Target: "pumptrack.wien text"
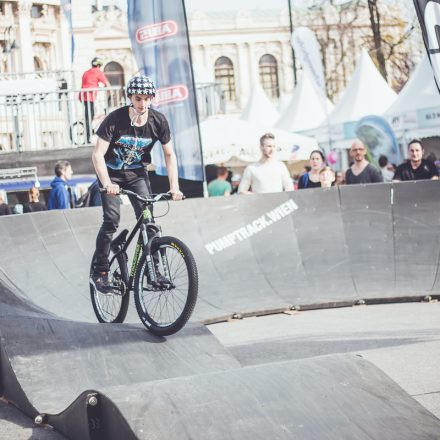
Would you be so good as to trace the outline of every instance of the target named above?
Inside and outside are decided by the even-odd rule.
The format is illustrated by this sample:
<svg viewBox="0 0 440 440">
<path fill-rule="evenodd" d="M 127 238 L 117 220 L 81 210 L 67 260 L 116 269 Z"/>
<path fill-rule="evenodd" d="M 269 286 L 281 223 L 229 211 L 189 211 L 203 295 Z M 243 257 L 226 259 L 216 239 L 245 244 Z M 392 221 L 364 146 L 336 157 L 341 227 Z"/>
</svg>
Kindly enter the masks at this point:
<svg viewBox="0 0 440 440">
<path fill-rule="evenodd" d="M 299 208 L 293 200 L 285 202 L 272 210 L 264 214 L 250 223 L 224 236 L 205 245 L 206 250 L 212 255 L 216 252 L 220 252 L 229 247 L 234 245 L 238 242 L 245 240 L 256 234 L 276 222 L 289 215 Z"/>
</svg>

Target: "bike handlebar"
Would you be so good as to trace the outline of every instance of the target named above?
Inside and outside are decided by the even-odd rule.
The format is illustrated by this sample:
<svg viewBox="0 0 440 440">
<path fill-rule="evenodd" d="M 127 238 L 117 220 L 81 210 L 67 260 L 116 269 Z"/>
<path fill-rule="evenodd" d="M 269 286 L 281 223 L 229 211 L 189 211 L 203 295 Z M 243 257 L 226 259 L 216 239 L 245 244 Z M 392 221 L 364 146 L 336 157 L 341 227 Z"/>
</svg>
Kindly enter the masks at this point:
<svg viewBox="0 0 440 440">
<path fill-rule="evenodd" d="M 122 195 L 127 195 L 132 196 L 141 201 L 147 203 L 155 203 L 161 200 L 168 200 L 172 198 L 172 194 L 168 192 L 169 193 L 162 193 L 158 194 L 153 197 L 148 197 L 142 196 L 132 191 L 120 188 L 119 193 L 119 195 L 124 194 Z M 107 193 L 107 189 L 105 188 L 101 188 L 99 189 L 101 193 Z M 183 195 L 183 199 L 185 198 Z"/>
</svg>

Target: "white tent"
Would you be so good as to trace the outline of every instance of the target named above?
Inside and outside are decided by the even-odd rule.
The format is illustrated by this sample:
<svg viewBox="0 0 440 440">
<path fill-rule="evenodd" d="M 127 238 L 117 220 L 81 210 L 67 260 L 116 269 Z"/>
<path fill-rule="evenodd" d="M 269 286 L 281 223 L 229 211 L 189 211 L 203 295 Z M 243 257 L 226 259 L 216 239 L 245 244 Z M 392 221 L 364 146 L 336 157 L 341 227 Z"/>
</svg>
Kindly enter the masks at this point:
<svg viewBox="0 0 440 440">
<path fill-rule="evenodd" d="M 263 133 L 260 126 L 239 119 L 235 119 L 228 117 L 211 117 L 201 122 L 200 126 L 202 138 L 203 149 L 203 153 L 205 164 L 210 164 L 227 163 L 231 158 L 235 157 L 244 162 L 249 162 L 258 160 L 260 156 L 259 139 Z M 281 130 L 275 129 L 271 131 L 275 136 L 275 141 L 278 147 L 277 158 L 284 161 L 304 160 L 308 159 L 312 150 L 317 148 L 317 144 L 316 139 Z"/>
<path fill-rule="evenodd" d="M 258 81 L 255 81 L 250 95 L 246 105 L 239 119 L 241 119 L 260 126 L 260 129 L 269 129 L 273 127 L 275 123 L 279 118 L 279 114 L 272 102 L 269 99 Z"/>
<path fill-rule="evenodd" d="M 408 81 L 393 104 L 385 111 L 384 116 L 391 124 L 396 133 L 401 135 L 403 132 L 407 132 L 409 137 L 421 137 L 438 136 L 440 133 L 440 95 L 435 82 L 433 72 L 426 54 L 413 72 Z"/>
<path fill-rule="evenodd" d="M 330 100 L 326 97 L 327 103 L 327 114 L 323 100 L 312 81 L 304 70 L 302 75 L 295 89 L 292 97 L 287 107 L 280 118 L 275 125 L 276 128 L 299 132 L 315 128 L 324 123 L 328 114 L 330 114 L 334 107 Z"/>
<path fill-rule="evenodd" d="M 396 98 L 396 94 L 386 82 L 375 66 L 373 62 L 365 49 L 363 49 L 361 55 L 349 84 L 340 100 L 329 117 L 329 123 L 333 125 L 356 121 L 365 116 L 372 115 L 382 115 L 386 109 L 390 107 Z"/>
<path fill-rule="evenodd" d="M 278 106 L 276 107 L 278 112 L 282 115 L 286 110 L 289 105 L 293 95 L 292 93 L 285 93 L 287 94 L 282 94 L 279 99 Z"/>
</svg>

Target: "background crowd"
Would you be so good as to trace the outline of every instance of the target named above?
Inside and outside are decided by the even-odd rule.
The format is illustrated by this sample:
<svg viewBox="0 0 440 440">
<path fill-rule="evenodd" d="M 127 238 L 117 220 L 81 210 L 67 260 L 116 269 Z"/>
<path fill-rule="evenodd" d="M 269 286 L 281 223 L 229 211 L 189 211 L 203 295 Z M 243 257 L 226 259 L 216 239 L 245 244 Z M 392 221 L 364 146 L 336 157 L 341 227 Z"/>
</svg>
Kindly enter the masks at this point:
<svg viewBox="0 0 440 440">
<path fill-rule="evenodd" d="M 304 169 L 301 175 L 290 176 L 287 167 L 275 157 L 276 146 L 274 134 L 267 133 L 260 138 L 261 158 L 257 163 L 247 166 L 242 177 L 221 166 L 217 171 L 217 178 L 208 183 L 208 190 L 209 196 L 228 196 L 234 194 L 241 194 L 264 193 L 314 188 L 325 188 L 347 184 L 363 184 L 417 180 L 439 180 L 439 162 L 432 153 L 425 159 L 422 141 L 415 139 L 409 142 L 407 154 L 408 159 L 398 165 L 390 163 L 385 155 L 379 157 L 377 166 L 370 162 L 368 151 L 362 141 L 358 139 L 353 142 L 350 149 L 351 162 L 349 169 L 335 171 L 327 163 L 324 152 L 320 150 L 315 150 L 310 154 L 309 164 Z"/>
<path fill-rule="evenodd" d="M 99 190 L 98 181 L 96 180 L 89 186 L 85 194 L 77 199 L 74 189 L 70 184 L 73 174 L 73 170 L 71 164 L 66 160 L 60 160 L 55 163 L 54 171 L 55 175 L 50 185 L 51 189 L 45 202 L 39 188 L 32 186 L 27 193 L 28 202 L 24 203 L 18 203 L 12 206 L 7 204 L 0 192 L 0 216 L 4 215 L 19 214 L 58 209 L 67 209 L 97 206 L 101 206 L 101 196 Z"/>
<path fill-rule="evenodd" d="M 217 177 L 208 183 L 208 193 L 210 197 L 227 196 L 238 194 L 268 193 L 316 188 L 327 188 L 347 184 L 365 184 L 385 182 L 438 179 L 440 163 L 432 153 L 425 158 L 422 141 L 415 139 L 409 142 L 407 153 L 408 159 L 398 165 L 390 163 L 386 156 L 380 156 L 376 165 L 370 162 L 368 151 L 362 141 L 356 139 L 350 147 L 351 165 L 346 171 L 334 170 L 328 165 L 324 151 L 314 150 L 310 155 L 309 164 L 305 166 L 302 173 L 290 176 L 287 166 L 283 162 L 276 159 L 276 142 L 274 134 L 266 133 L 260 139 L 261 156 L 259 161 L 246 167 L 242 175 L 232 171 L 223 166 L 217 167 Z M 64 159 L 55 163 L 54 178 L 51 183 L 51 189 L 46 203 L 41 200 L 40 190 L 34 186 L 28 191 L 28 202 L 23 204 L 7 205 L 0 193 L 0 215 L 20 214 L 47 210 L 97 206 L 102 205 L 97 179 L 90 185 L 86 193 L 77 199 L 69 183 L 73 175 L 72 165 Z"/>
</svg>

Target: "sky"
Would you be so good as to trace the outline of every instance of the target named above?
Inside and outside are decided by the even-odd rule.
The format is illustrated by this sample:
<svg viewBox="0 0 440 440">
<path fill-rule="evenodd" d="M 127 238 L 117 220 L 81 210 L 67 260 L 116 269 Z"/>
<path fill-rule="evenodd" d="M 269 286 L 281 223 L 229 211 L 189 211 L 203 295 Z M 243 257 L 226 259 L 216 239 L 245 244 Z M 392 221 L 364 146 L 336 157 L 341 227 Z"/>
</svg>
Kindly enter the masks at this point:
<svg viewBox="0 0 440 440">
<path fill-rule="evenodd" d="M 195 10 L 215 11 L 222 10 L 254 9 L 274 9 L 283 8 L 288 6 L 287 0 L 222 0 L 221 2 L 205 0 L 186 0 L 185 3 L 188 11 Z M 291 0 L 292 4 L 301 0 Z"/>
<path fill-rule="evenodd" d="M 210 11 L 238 10 L 243 9 L 280 9 L 288 7 L 288 0 L 223 0 L 219 1 L 209 0 L 185 0 L 187 12 L 190 13 L 195 10 Z M 103 4 L 112 5 L 117 5 L 126 10 L 126 0 L 103 0 Z M 290 0 L 292 8 L 308 5 L 315 0 Z M 401 0 L 402 4 L 408 9 L 411 16 L 414 12 L 413 0 Z M 394 1 L 396 0 L 380 0 L 383 2 Z M 336 0 L 342 2 L 345 0 Z"/>
</svg>

